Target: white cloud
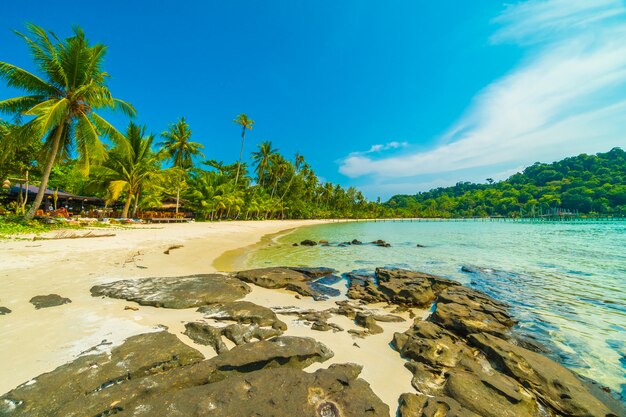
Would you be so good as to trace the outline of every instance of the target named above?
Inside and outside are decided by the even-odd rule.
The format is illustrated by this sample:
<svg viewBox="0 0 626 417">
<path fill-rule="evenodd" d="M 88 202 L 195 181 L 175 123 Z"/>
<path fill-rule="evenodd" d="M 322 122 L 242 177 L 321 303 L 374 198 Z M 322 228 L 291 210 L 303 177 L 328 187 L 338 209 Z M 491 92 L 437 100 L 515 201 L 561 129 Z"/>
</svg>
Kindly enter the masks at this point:
<svg viewBox="0 0 626 417">
<path fill-rule="evenodd" d="M 385 144 L 376 144 L 371 146 L 369 150 L 362 152 L 355 152 L 351 153 L 351 156 L 361 155 L 373 153 L 378 153 L 384 151 L 397 149 L 404 148 L 410 145 L 407 142 L 392 141 Z"/>
<path fill-rule="evenodd" d="M 490 166 L 506 164 L 512 167 L 531 163 L 538 160 L 549 161 L 578 153 L 603 151 L 626 144 L 626 101 L 626 42 L 626 25 L 623 18 L 615 18 L 626 11 L 622 2 L 609 0 L 584 1 L 578 0 L 538 1 L 534 0 L 508 7 L 495 21 L 506 25 L 494 34 L 494 41 L 514 41 L 520 43 L 533 43 L 526 60 L 509 74 L 487 86 L 474 100 L 466 114 L 440 137 L 439 145 L 430 150 L 378 159 L 373 152 L 351 154 L 341 162 L 340 172 L 350 177 L 372 176 L 376 179 L 410 177 L 483 167 L 486 176 L 496 176 Z"/>
</svg>

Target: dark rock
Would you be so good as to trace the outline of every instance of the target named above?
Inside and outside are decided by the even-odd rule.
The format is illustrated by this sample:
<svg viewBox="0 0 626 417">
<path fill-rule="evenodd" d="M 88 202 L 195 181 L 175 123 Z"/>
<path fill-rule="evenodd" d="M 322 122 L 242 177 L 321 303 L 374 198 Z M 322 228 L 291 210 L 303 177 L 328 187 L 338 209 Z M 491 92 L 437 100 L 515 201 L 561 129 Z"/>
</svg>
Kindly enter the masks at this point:
<svg viewBox="0 0 626 417">
<path fill-rule="evenodd" d="M 483 333 L 470 335 L 468 340 L 482 351 L 495 368 L 500 370 L 518 381 L 525 387 L 530 390 L 546 404 L 561 414 L 571 416 L 602 416 L 619 415 L 610 409 L 590 392 L 580 379 L 571 371 L 542 355 L 512 344 L 490 334 Z"/>
<path fill-rule="evenodd" d="M 440 396 L 436 397 L 430 397 L 407 393 L 405 393 L 400 396 L 399 402 L 398 417 L 481 417 L 481 416 L 469 410 L 464 408 L 452 398 Z"/>
<path fill-rule="evenodd" d="M 400 352 L 401 356 L 410 359 L 430 365 L 438 368 L 445 367 L 451 368 L 457 366 L 463 355 L 471 356 L 470 349 L 465 344 L 461 342 L 459 337 L 434 323 L 420 320 L 415 320 L 412 327 L 404 333 L 395 333 L 391 344 Z"/>
<path fill-rule="evenodd" d="M 440 293 L 438 298 L 435 312 L 431 315 L 431 320 L 448 329 L 465 336 L 471 333 L 486 332 L 506 338 L 511 327 L 516 323 L 507 312 L 506 305 L 495 300 L 485 294 L 463 286 L 454 286 Z"/>
<path fill-rule="evenodd" d="M 340 276 L 332 274 L 328 274 L 317 280 L 315 282 L 320 284 L 327 285 L 333 285 L 341 281 L 343 278 Z"/>
<path fill-rule="evenodd" d="M 389 408 L 372 391 L 368 384 L 358 377 L 361 368 L 351 363 L 341 365 L 332 365 L 327 369 L 321 369 L 313 373 L 288 368 L 266 369 L 243 375 L 235 375 L 225 380 L 180 391 L 171 397 L 159 399 L 151 404 L 150 409 L 142 408 L 129 409 L 129 414 L 139 417 L 146 416 L 190 416 L 239 417 L 260 416 L 343 417 L 389 417 Z"/>
<path fill-rule="evenodd" d="M 361 312 L 358 312 L 355 317 L 355 323 L 360 326 L 367 328 L 370 334 L 378 334 L 383 332 L 383 328 L 377 324 L 375 319 L 372 315 Z"/>
<path fill-rule="evenodd" d="M 384 302 L 411 307 L 428 307 L 435 299 L 438 293 L 451 286 L 459 286 L 460 284 L 454 281 L 428 274 L 400 269 L 397 270 L 378 268 L 376 270 L 377 286 L 374 279 L 354 274 L 349 275 L 350 281 L 350 286 L 348 290 L 348 297 L 362 300 L 369 303 Z"/>
<path fill-rule="evenodd" d="M 362 242 L 356 239 L 353 239 L 350 243 L 353 245 L 361 245 L 362 243 Z"/>
<path fill-rule="evenodd" d="M 195 307 L 213 303 L 233 301 L 242 298 L 250 292 L 250 287 L 239 280 L 226 275 L 214 274 L 205 274 L 181 277 L 161 278 L 149 278 L 117 281 L 92 287 L 91 292 L 92 296 L 105 296 L 133 301 L 141 305 L 179 309 Z"/>
<path fill-rule="evenodd" d="M 464 265 L 461 267 L 461 271 L 463 272 L 475 274 L 481 273 L 486 274 L 491 274 L 497 271 L 494 271 L 496 270 L 490 268 L 486 268 L 470 265 Z"/>
<path fill-rule="evenodd" d="M 294 243 L 293 242 L 292 246 L 296 247 L 300 245 L 298 243 Z"/>
<path fill-rule="evenodd" d="M 383 240 L 380 239 L 370 242 L 375 245 L 379 245 L 387 243 Z"/>
<path fill-rule="evenodd" d="M 324 345 L 311 338 L 287 336 L 280 336 L 267 340 L 244 344 L 209 360 L 216 369 L 222 372 L 250 372 L 262 369 L 286 366 L 302 369 L 316 362 L 323 362 L 334 356 L 333 352 Z"/>
<path fill-rule="evenodd" d="M 416 247 L 419 248 L 425 248 L 426 246 L 425 245 L 417 244 L 416 243 Z"/>
<path fill-rule="evenodd" d="M 12 312 L 13 311 L 8 308 L 3 306 L 0 306 L 0 315 L 3 315 L 8 314 Z"/>
<path fill-rule="evenodd" d="M 29 302 L 34 305 L 36 309 L 47 308 L 61 305 L 73 302 L 68 298 L 64 298 L 57 294 L 50 294 L 48 295 L 41 295 L 31 298 Z"/>
<path fill-rule="evenodd" d="M 121 345 L 112 349 L 111 354 L 105 353 L 82 356 L 70 363 L 59 367 L 52 371 L 41 375 L 0 397 L 0 416 L 23 417 L 21 416 L 38 417 L 97 415 L 105 416 L 111 414 L 98 414 L 116 407 L 108 405 L 115 400 L 107 398 L 110 392 L 126 386 L 133 381 L 147 378 L 201 361 L 203 357 L 198 351 L 185 345 L 175 336 L 166 332 L 157 332 L 135 336 L 128 339 Z"/>
<path fill-rule="evenodd" d="M 275 329 L 282 330 L 287 330 L 286 324 L 278 319 L 275 313 L 269 308 L 246 301 L 236 301 L 225 303 L 218 303 L 200 307 L 197 311 L 203 314 L 206 319 L 227 320 L 235 321 L 239 323 L 252 323 L 261 326 L 270 326 Z"/>
<path fill-rule="evenodd" d="M 289 267 L 289 269 L 302 273 L 309 277 L 314 278 L 324 277 L 328 275 L 332 274 L 336 271 L 332 268 L 320 267 Z"/>
<path fill-rule="evenodd" d="M 222 333 L 221 329 L 209 325 L 205 323 L 195 322 L 190 322 L 185 324 L 185 334 L 197 343 L 213 347 L 217 354 L 219 354 L 228 351 L 227 347 L 223 342 L 221 337 Z"/>
<path fill-rule="evenodd" d="M 282 335 L 282 330 L 270 328 L 263 328 L 253 324 L 248 326 L 237 324 L 233 324 L 220 329 L 222 334 L 238 346 L 243 344 L 252 342 L 255 338 L 259 341 L 269 339 L 273 337 Z"/>
<path fill-rule="evenodd" d="M 399 316 L 390 314 L 380 315 L 375 314 L 371 316 L 378 322 L 402 322 L 406 321 L 405 319 Z"/>
<path fill-rule="evenodd" d="M 304 241 L 300 242 L 300 245 L 305 246 L 316 246 L 317 244 L 318 243 L 312 240 L 308 240 L 308 239 L 306 240 L 302 240 Z"/>
<path fill-rule="evenodd" d="M 325 299 L 329 297 L 337 297 L 341 295 L 341 291 L 337 289 L 323 284 L 318 281 L 308 282 L 306 284 L 313 292 L 313 298 L 318 299 Z"/>
<path fill-rule="evenodd" d="M 449 373 L 444 391 L 446 395 L 454 399 L 464 407 L 484 417 L 533 417 L 538 415 L 538 406 L 533 396 L 521 387 L 513 380 L 499 373 L 488 375 L 483 372 L 479 375 L 471 372 L 456 370 Z"/>
<path fill-rule="evenodd" d="M 276 289 L 277 288 L 286 288 L 288 284 L 299 283 L 303 283 L 312 280 L 312 277 L 303 273 L 290 268 L 280 267 L 270 267 L 268 268 L 264 268 L 241 271 L 236 274 L 236 278 L 266 288 Z"/>
<path fill-rule="evenodd" d="M 336 246 L 340 247 L 344 247 L 348 246 L 348 245 L 344 243 L 341 243 Z"/>
</svg>

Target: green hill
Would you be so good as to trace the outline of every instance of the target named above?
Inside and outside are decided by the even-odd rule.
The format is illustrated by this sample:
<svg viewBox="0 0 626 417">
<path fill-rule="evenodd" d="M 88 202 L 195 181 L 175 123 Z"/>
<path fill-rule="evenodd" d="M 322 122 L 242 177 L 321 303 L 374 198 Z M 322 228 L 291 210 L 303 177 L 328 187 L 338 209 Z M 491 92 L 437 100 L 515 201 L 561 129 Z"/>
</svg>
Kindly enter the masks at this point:
<svg viewBox="0 0 626 417">
<path fill-rule="evenodd" d="M 626 214 L 626 152 L 620 148 L 613 148 L 611 151 L 594 155 L 583 154 L 548 164 L 538 162 L 503 181 L 493 183 L 489 178 L 487 184 L 479 184 L 468 182 L 460 182 L 450 187 L 442 187 L 412 195 L 395 195 L 384 205 L 402 217 L 459 217 L 482 216 L 513 216 L 544 213 L 551 209 L 560 208 L 585 214 Z"/>
</svg>

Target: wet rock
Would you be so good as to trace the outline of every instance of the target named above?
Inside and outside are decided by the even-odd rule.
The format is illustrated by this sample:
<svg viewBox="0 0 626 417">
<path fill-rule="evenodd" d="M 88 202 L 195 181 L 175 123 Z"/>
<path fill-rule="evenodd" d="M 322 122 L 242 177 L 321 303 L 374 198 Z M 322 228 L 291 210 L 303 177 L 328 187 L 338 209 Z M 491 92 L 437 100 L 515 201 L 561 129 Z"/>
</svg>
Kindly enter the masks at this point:
<svg viewBox="0 0 626 417">
<path fill-rule="evenodd" d="M 222 333 L 221 329 L 209 325 L 205 323 L 195 322 L 185 323 L 185 330 L 184 334 L 191 338 L 195 342 L 204 345 L 211 346 L 216 352 L 218 354 L 228 351 L 227 347 L 222 340 Z"/>
<path fill-rule="evenodd" d="M 13 311 L 8 308 L 3 306 L 0 306 L 0 315 L 4 315 L 8 314 L 12 312 Z"/>
<path fill-rule="evenodd" d="M 376 323 L 374 316 L 362 312 L 358 312 L 355 317 L 355 323 L 360 326 L 367 328 L 370 334 L 378 334 L 383 332 L 383 328 Z"/>
<path fill-rule="evenodd" d="M 166 332 L 157 332 L 135 336 L 128 339 L 121 345 L 112 349 L 110 354 L 104 353 L 82 356 L 70 363 L 59 367 L 52 371 L 41 375 L 0 397 L 0 416 L 23 417 L 21 416 L 40 417 L 96 415 L 111 415 L 99 413 L 116 407 L 108 407 L 113 400 L 106 397 L 109 393 L 125 386 L 133 381 L 154 376 L 201 361 L 203 357 L 198 351 L 185 345 L 175 336 Z M 99 400 L 103 396 L 107 401 Z"/>
<path fill-rule="evenodd" d="M 353 245 L 361 245 L 362 243 L 362 242 L 356 239 L 353 239 L 350 243 Z"/>
<path fill-rule="evenodd" d="M 301 242 L 300 243 L 301 246 L 316 246 L 317 244 L 318 243 L 312 240 L 306 239 L 308 240 L 304 240 Z"/>
<path fill-rule="evenodd" d="M 267 416 L 340 417 L 389 417 L 389 408 L 372 391 L 368 384 L 357 376 L 361 370 L 357 365 L 356 364 L 331 365 L 328 369 L 321 369 L 313 373 L 309 373 L 290 368 L 266 369 L 243 375 L 235 375 L 225 380 L 180 391 L 170 398 L 162 398 L 152 403 L 149 410 L 137 408 L 129 410 L 129 414 L 139 417 L 160 415 L 232 417 Z"/>
<path fill-rule="evenodd" d="M 197 307 L 212 303 L 233 301 L 242 298 L 251 291 L 249 286 L 239 280 L 226 275 L 214 274 L 205 274 L 181 277 L 161 278 L 149 278 L 117 281 L 92 287 L 91 292 L 92 296 L 105 296 L 133 301 L 141 305 L 178 309 Z"/>
<path fill-rule="evenodd" d="M 200 307 L 197 311 L 203 314 L 204 318 L 219 320 L 229 320 L 241 323 L 256 324 L 260 326 L 270 326 L 275 329 L 282 330 L 287 330 L 286 324 L 279 319 L 273 311 L 269 308 L 246 301 L 235 301 L 226 303 L 217 303 Z"/>
<path fill-rule="evenodd" d="M 282 335 L 282 330 L 270 328 L 263 328 L 256 325 L 251 325 L 247 326 L 238 324 L 233 324 L 221 329 L 222 334 L 238 346 L 243 344 L 252 342 L 255 338 L 259 341 L 269 339 L 273 337 Z"/>
<path fill-rule="evenodd" d="M 321 239 L 323 240 L 319 240 L 318 243 L 321 244 L 329 244 L 328 240 Z"/>
<path fill-rule="evenodd" d="M 292 246 L 296 247 L 300 245 L 298 243 L 294 243 L 293 242 Z"/>
<path fill-rule="evenodd" d="M 533 417 L 538 415 L 538 406 L 533 396 L 509 378 L 499 373 L 488 375 L 483 372 L 479 374 L 454 369 L 448 376 L 444 391 L 446 395 L 454 399 L 465 408 L 485 417 Z"/>
<path fill-rule="evenodd" d="M 416 247 L 419 248 L 424 248 L 427 246 L 420 244 L 416 244 Z"/>
<path fill-rule="evenodd" d="M 490 274 L 496 272 L 494 269 L 470 265 L 464 265 L 461 267 L 461 271 L 463 272 L 475 274 L 481 273 L 486 274 Z"/>
<path fill-rule="evenodd" d="M 505 373 L 518 381 L 525 387 L 530 390 L 546 404 L 561 414 L 571 416 L 602 416 L 619 415 L 590 393 L 588 389 L 578 377 L 571 371 L 542 355 L 512 344 L 490 334 L 483 333 L 469 335 L 469 341 L 483 352 L 496 369 L 500 369 Z"/>
<path fill-rule="evenodd" d="M 440 293 L 437 302 L 436 309 L 431 318 L 435 322 L 448 329 L 465 336 L 471 333 L 485 332 L 497 335 L 501 337 L 508 337 L 509 329 L 516 323 L 507 312 L 506 305 L 495 300 L 485 294 L 463 286 L 454 286 Z"/>
<path fill-rule="evenodd" d="M 289 307 L 274 307 L 272 310 L 280 314 L 295 315 L 305 323 L 310 325 L 312 330 L 321 331 L 326 331 L 333 330 L 334 332 L 343 331 L 342 327 L 328 321 L 332 316 L 331 310 L 320 311 L 309 309 L 302 309 L 293 306 Z"/>
<path fill-rule="evenodd" d="M 314 282 L 325 285 L 333 285 L 343 280 L 342 276 L 335 275 L 331 273 L 326 275 L 319 279 Z"/>
<path fill-rule="evenodd" d="M 306 284 L 308 288 L 312 291 L 313 298 L 317 300 L 322 299 L 326 299 L 329 297 L 337 297 L 341 295 L 341 291 L 337 289 L 323 284 L 318 281 L 311 282 L 307 282 Z"/>
<path fill-rule="evenodd" d="M 34 305 L 36 309 L 47 308 L 61 305 L 73 302 L 68 298 L 64 298 L 57 294 L 50 294 L 48 295 L 39 295 L 31 298 L 29 302 Z"/>
<path fill-rule="evenodd" d="M 323 362 L 334 356 L 333 352 L 324 345 L 314 339 L 306 337 L 280 336 L 267 340 L 244 344 L 209 360 L 218 371 L 225 372 L 250 372 L 262 369 L 284 366 L 303 369 L 315 362 Z"/>
</svg>

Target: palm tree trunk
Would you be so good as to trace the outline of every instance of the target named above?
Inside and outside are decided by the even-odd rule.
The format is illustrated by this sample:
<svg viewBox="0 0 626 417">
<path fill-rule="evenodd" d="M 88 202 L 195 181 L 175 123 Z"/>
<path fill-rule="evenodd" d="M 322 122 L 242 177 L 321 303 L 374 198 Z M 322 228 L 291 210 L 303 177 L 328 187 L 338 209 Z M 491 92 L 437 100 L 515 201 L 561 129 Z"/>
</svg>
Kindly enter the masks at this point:
<svg viewBox="0 0 626 417">
<path fill-rule="evenodd" d="M 131 202 L 132 197 L 132 193 L 129 190 L 125 203 L 122 213 L 122 218 L 127 218 Z"/>
<path fill-rule="evenodd" d="M 177 215 L 179 211 L 179 207 L 180 191 L 180 182 L 177 188 L 176 205 L 176 213 Z"/>
<path fill-rule="evenodd" d="M 243 127 L 242 136 L 241 148 L 240 150 L 239 163 L 237 168 L 237 172 L 236 177 L 235 186 L 237 186 L 241 163 L 244 148 L 245 132 L 246 128 L 245 126 Z"/>
<path fill-rule="evenodd" d="M 52 147 L 48 156 L 37 195 L 29 211 L 25 216 L 25 220 L 32 220 L 34 217 L 42 202 L 50 175 L 59 147 L 61 138 L 64 128 L 64 124 L 60 124 L 57 128 L 54 135 L 52 143 Z"/>
<path fill-rule="evenodd" d="M 132 213 L 132 217 L 135 218 L 136 218 L 136 214 L 138 209 L 138 203 L 140 195 L 140 190 L 138 190 L 135 195 L 135 199 Z"/>
</svg>

